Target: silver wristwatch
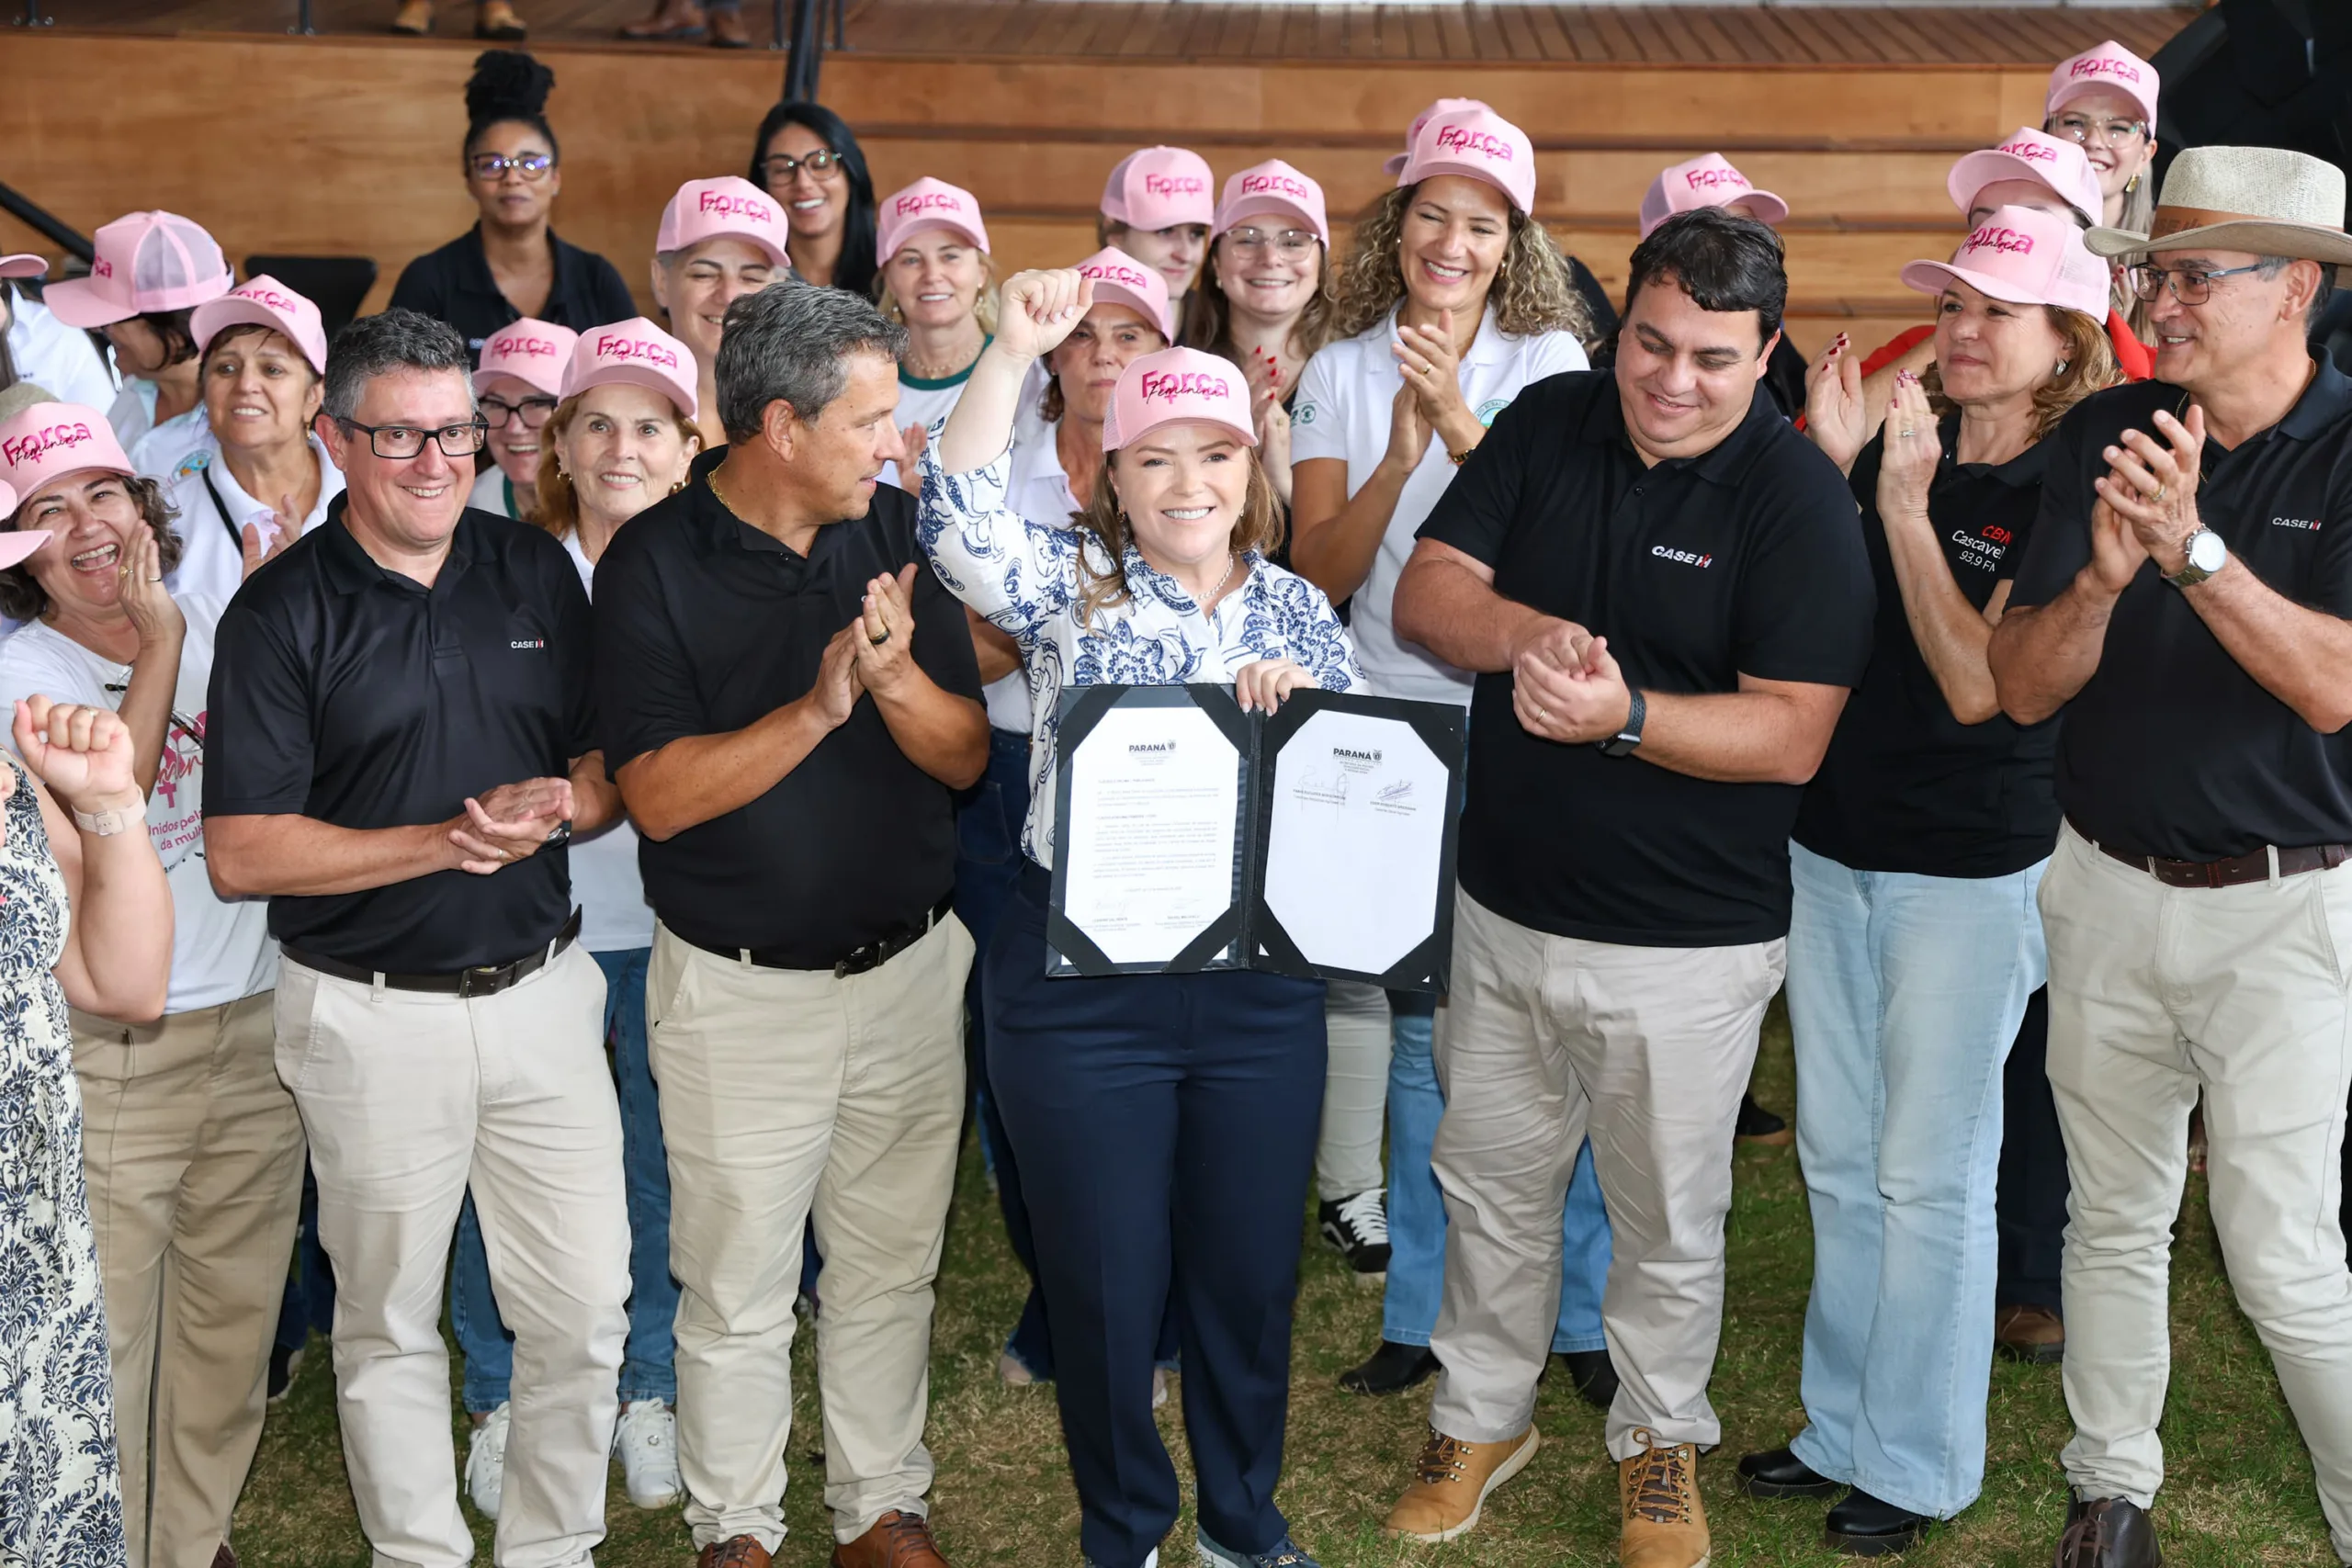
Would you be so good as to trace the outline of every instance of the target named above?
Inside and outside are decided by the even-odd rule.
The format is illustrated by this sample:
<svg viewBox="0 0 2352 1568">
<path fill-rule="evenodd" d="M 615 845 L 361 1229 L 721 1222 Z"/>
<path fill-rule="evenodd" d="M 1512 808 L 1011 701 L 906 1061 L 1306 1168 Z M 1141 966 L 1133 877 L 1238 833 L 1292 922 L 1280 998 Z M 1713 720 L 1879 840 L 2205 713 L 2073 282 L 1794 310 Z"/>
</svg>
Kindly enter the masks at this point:
<svg viewBox="0 0 2352 1568">
<path fill-rule="evenodd" d="M 2219 535 L 2200 526 L 2188 536 L 2185 546 L 2186 562 L 2181 571 L 2165 576 L 2165 581 L 2177 588 L 2184 588 L 2202 582 L 2222 570 L 2229 560 L 2229 549 Z"/>
</svg>

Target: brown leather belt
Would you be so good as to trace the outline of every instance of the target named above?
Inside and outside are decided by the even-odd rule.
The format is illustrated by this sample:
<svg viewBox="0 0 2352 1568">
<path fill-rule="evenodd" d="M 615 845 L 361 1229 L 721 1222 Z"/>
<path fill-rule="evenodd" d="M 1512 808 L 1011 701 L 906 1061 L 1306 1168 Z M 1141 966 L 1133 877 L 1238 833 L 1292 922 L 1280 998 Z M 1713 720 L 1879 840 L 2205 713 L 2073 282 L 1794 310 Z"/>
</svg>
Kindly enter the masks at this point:
<svg viewBox="0 0 2352 1568">
<path fill-rule="evenodd" d="M 570 946 L 580 931 L 582 912 L 576 907 L 556 938 L 548 945 L 507 964 L 472 967 L 454 973 L 409 975 L 376 972 L 366 966 L 309 953 L 289 945 L 281 945 L 284 957 L 320 973 L 357 984 L 374 985 L 379 977 L 388 989 L 452 995 L 461 998 L 496 995 L 538 971 Z"/>
<path fill-rule="evenodd" d="M 2148 874 L 2165 886 L 2188 888 L 2218 888 L 2267 881 L 2272 877 L 2271 851 L 2267 849 L 2224 860 L 2198 862 L 2133 854 L 2108 844 L 2091 840 L 2102 853 L 2118 862 Z M 2281 877 L 2335 868 L 2352 858 L 2352 849 L 2343 844 L 2333 844 L 2276 849 L 2277 873 Z"/>
</svg>

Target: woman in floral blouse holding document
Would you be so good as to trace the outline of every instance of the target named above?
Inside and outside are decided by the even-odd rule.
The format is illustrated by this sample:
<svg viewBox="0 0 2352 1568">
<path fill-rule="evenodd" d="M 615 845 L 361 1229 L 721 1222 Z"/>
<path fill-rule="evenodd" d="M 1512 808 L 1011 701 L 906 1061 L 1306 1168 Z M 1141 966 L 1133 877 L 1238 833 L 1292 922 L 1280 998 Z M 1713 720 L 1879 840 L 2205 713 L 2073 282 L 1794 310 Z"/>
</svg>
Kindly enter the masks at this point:
<svg viewBox="0 0 2352 1568">
<path fill-rule="evenodd" d="M 1201 1554 L 1216 1568 L 1311 1568 L 1272 1499 L 1281 1465 L 1300 1224 L 1324 1089 L 1323 985 L 1251 972 L 1046 979 L 1046 909 L 1055 839 L 1056 702 L 1060 685 L 1234 682 L 1242 708 L 1272 711 L 1295 689 L 1349 690 L 1358 680 L 1346 634 L 1319 590 L 1262 558 L 1279 542 L 1281 515 L 1255 454 L 1248 384 L 1227 361 L 1181 347 L 1143 356 L 1122 372 L 1104 426 L 1102 469 L 1077 516 L 1027 519 L 1007 511 L 1008 449 L 1017 396 L 1028 365 L 1064 339 L 1091 306 L 1091 281 L 1064 271 L 1019 275 L 1004 288 L 999 330 L 924 465 L 920 537 L 946 586 L 1020 644 L 1033 691 L 1032 792 L 1022 885 L 984 959 L 989 1082 L 1023 1169 L 1055 1350 L 1058 1403 L 1082 1509 L 1081 1548 L 1094 1568 L 1144 1568 L 1177 1516 L 1178 1481 L 1151 1418 L 1152 1351 L 1171 1286 L 1178 1293 L 1185 1425 L 1196 1471 Z"/>
</svg>

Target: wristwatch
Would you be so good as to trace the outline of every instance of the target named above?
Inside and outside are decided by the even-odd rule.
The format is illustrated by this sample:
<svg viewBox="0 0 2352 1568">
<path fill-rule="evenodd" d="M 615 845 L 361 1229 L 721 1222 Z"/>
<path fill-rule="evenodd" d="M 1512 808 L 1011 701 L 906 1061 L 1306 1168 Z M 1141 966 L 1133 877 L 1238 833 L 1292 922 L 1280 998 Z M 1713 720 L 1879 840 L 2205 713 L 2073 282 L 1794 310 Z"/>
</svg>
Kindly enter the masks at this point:
<svg viewBox="0 0 2352 1568">
<path fill-rule="evenodd" d="M 2186 563 L 2179 572 L 2165 576 L 2164 580 L 2177 588 L 2184 588 L 2202 582 L 2222 570 L 2229 560 L 2229 549 L 2220 536 L 2201 526 L 2189 536 L 2185 545 Z"/>
<path fill-rule="evenodd" d="M 1604 756 L 1620 757 L 1632 753 L 1641 741 L 1645 715 L 1645 702 L 1640 689 L 1633 689 L 1630 694 L 1629 713 L 1623 728 L 1614 737 L 1598 743 L 1599 750 Z"/>
<path fill-rule="evenodd" d="M 78 829 L 96 836 L 113 836 L 127 831 L 142 818 L 129 810 L 117 807 L 93 814 L 75 809 L 71 813 Z"/>
<path fill-rule="evenodd" d="M 543 841 L 543 847 L 556 847 L 568 844 L 572 835 L 572 825 L 569 818 L 561 821 L 548 834 Z"/>
</svg>

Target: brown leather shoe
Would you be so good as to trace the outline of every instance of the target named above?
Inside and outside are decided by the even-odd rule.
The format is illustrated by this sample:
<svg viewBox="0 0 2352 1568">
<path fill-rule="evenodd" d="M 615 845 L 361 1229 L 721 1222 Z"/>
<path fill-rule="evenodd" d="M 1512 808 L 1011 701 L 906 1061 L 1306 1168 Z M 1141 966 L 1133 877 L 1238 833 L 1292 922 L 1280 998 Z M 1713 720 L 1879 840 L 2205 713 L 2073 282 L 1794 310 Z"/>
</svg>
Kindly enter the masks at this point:
<svg viewBox="0 0 2352 1568">
<path fill-rule="evenodd" d="M 508 0 L 479 0 L 474 30 L 476 39 L 495 41 L 521 41 L 528 37 L 528 28 Z"/>
<path fill-rule="evenodd" d="M 394 17 L 390 26 L 390 30 L 396 34 L 417 37 L 427 36 L 433 31 L 434 11 L 433 0 L 401 0 Z"/>
<path fill-rule="evenodd" d="M 2034 1364 L 2055 1364 L 2064 1360 L 2065 1336 L 2063 1321 L 2048 1308 L 2038 1305 L 2009 1305 L 1996 1309 L 1996 1349 L 2010 1359 Z"/>
<path fill-rule="evenodd" d="M 745 50 L 753 46 L 739 6 L 721 9 L 716 7 L 708 12 L 709 41 L 715 49 Z"/>
<path fill-rule="evenodd" d="M 1636 1428 L 1633 1435 L 1644 1450 L 1618 1464 L 1621 1494 L 1620 1568 L 1706 1568 L 1711 1557 L 1711 1540 L 1696 1480 L 1697 1450 L 1693 1444 L 1660 1445 L 1647 1428 Z"/>
<path fill-rule="evenodd" d="M 218 1548 L 210 1568 L 239 1568 L 237 1556 L 229 1543 L 224 1540 Z"/>
<path fill-rule="evenodd" d="M 1521 1437 L 1486 1444 L 1461 1441 L 1431 1428 L 1415 1464 L 1416 1479 L 1398 1498 L 1383 1527 L 1386 1533 L 1430 1543 L 1448 1541 L 1466 1533 L 1477 1525 L 1487 1496 L 1522 1470 L 1540 1447 L 1540 1437 L 1532 1425 Z"/>
<path fill-rule="evenodd" d="M 2069 1501 L 2068 1522 L 2053 1560 L 2054 1568 L 2161 1568 L 2162 1559 L 2153 1525 L 2146 1513 L 2126 1499 L 2117 1498 L 2086 1501 L 2078 1497 Z"/>
<path fill-rule="evenodd" d="M 623 40 L 643 42 L 668 41 L 687 41 L 702 38 L 706 31 L 706 14 L 698 0 L 661 0 L 652 14 L 640 21 L 625 24 L 618 29 L 618 35 Z"/>
<path fill-rule="evenodd" d="M 924 1516 L 896 1510 L 883 1514 L 870 1529 L 854 1541 L 836 1545 L 831 1559 L 832 1568 L 950 1568 L 946 1560 L 939 1551 Z"/>
<path fill-rule="evenodd" d="M 760 1545 L 755 1538 L 748 1535 L 738 1535 L 724 1541 L 713 1543 L 701 1549 L 696 1560 L 696 1568 L 771 1568 L 771 1553 Z"/>
</svg>

